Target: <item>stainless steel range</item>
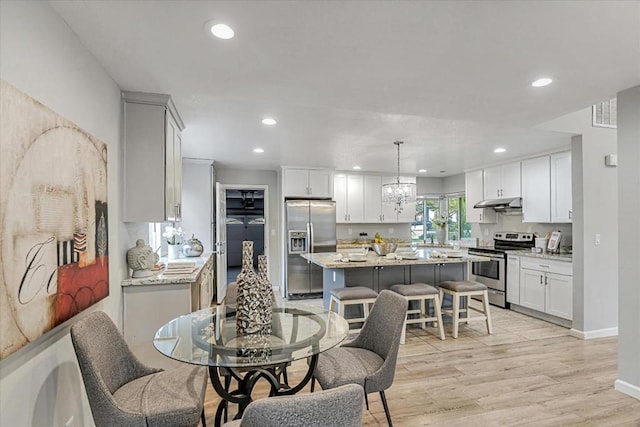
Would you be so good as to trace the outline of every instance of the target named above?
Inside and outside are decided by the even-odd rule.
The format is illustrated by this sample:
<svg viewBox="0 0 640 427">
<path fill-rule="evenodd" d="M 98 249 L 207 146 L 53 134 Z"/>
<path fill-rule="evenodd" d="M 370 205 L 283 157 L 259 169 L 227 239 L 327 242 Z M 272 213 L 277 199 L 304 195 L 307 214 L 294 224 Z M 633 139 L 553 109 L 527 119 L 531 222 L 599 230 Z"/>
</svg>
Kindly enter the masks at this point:
<svg viewBox="0 0 640 427">
<path fill-rule="evenodd" d="M 489 288 L 489 303 L 505 308 L 509 307 L 506 301 L 506 294 L 508 291 L 506 284 L 507 272 L 506 251 L 511 250 L 516 250 L 529 249 L 534 246 L 535 242 L 533 233 L 510 232 L 496 232 L 494 235 L 494 247 L 485 247 L 469 248 L 468 253 L 471 255 L 487 256 L 491 260 L 485 261 L 473 262 L 470 280 L 474 280 L 484 284 Z"/>
</svg>

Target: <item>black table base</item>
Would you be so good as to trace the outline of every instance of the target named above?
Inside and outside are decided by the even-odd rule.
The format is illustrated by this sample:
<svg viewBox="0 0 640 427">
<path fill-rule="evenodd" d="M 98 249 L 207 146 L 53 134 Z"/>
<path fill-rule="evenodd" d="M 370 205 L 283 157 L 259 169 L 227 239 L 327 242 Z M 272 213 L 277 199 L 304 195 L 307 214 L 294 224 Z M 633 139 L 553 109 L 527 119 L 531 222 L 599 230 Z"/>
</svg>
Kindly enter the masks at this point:
<svg viewBox="0 0 640 427">
<path fill-rule="evenodd" d="M 245 368 L 221 368 L 214 366 L 209 366 L 209 375 L 214 389 L 222 399 L 217 408 L 215 419 L 215 427 L 221 426 L 223 415 L 228 409 L 228 403 L 238 404 L 238 412 L 233 419 L 240 419 L 246 408 L 253 400 L 251 395 L 255 386 L 260 379 L 265 378 L 270 384 L 270 396 L 292 395 L 303 389 L 312 377 L 318 360 L 318 354 L 313 354 L 310 358 L 308 370 L 305 376 L 297 385 L 290 387 L 287 382 L 285 367 L 280 365 Z M 220 369 L 224 369 L 227 373 L 224 387 L 220 380 Z M 235 390 L 229 390 L 232 376 L 236 380 L 238 385 Z M 285 382 L 281 384 L 280 379 L 281 373 L 285 378 Z"/>
</svg>

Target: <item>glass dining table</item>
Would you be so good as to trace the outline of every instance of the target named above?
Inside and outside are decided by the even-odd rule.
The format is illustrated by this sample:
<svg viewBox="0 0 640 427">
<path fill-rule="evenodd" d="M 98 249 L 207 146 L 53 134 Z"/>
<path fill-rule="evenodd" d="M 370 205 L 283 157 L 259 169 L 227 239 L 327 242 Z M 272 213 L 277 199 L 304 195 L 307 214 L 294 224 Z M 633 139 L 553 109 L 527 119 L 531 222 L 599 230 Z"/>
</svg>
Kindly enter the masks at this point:
<svg viewBox="0 0 640 427">
<path fill-rule="evenodd" d="M 219 305 L 178 317 L 164 325 L 156 332 L 153 342 L 155 348 L 165 356 L 186 363 L 207 366 L 213 387 L 221 398 L 215 417 L 215 426 L 221 425 L 223 416 L 226 421 L 229 402 L 239 405 L 235 420 L 241 417 L 246 407 L 252 400 L 251 394 L 259 380 L 264 379 L 270 384 L 269 396 L 292 395 L 301 390 L 311 379 L 316 366 L 318 355 L 342 342 L 348 336 L 348 324 L 343 317 L 319 307 L 298 302 L 278 301 L 273 308 L 272 334 L 237 334 L 235 305 Z M 306 374 L 299 383 L 292 386 L 288 383 L 286 367 L 292 362 L 301 359 L 308 359 Z M 232 377 L 237 383 L 237 389 L 231 390 Z"/>
</svg>

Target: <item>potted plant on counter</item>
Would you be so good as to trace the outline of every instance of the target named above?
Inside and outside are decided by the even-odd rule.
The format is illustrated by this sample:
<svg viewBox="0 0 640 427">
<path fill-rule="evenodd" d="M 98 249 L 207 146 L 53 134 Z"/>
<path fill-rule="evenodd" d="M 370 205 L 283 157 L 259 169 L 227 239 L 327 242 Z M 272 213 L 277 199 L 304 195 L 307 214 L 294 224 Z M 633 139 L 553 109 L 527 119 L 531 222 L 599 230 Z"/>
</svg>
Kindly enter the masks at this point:
<svg viewBox="0 0 640 427">
<path fill-rule="evenodd" d="M 162 235 L 166 238 L 167 244 L 167 259 L 176 259 L 180 257 L 181 250 L 181 246 L 184 237 L 184 233 L 181 228 L 175 228 L 171 226 L 167 226 L 164 233 Z"/>
<path fill-rule="evenodd" d="M 446 234 L 448 223 L 450 219 L 451 214 L 450 213 L 446 215 L 442 214 L 438 211 L 436 211 L 432 220 L 432 223 L 436 230 L 436 234 L 439 245 L 444 245 L 446 241 Z"/>
</svg>

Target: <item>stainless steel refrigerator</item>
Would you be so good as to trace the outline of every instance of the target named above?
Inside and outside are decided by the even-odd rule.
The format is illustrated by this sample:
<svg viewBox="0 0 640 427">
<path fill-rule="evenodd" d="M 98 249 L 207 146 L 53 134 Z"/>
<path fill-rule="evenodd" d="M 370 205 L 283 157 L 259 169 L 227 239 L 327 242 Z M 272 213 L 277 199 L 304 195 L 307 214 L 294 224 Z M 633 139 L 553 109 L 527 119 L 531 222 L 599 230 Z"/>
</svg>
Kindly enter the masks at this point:
<svg viewBox="0 0 640 427">
<path fill-rule="evenodd" d="M 309 262 L 299 255 L 303 253 L 336 252 L 336 221 L 335 202 L 328 200 L 287 200 L 285 204 L 286 222 L 286 272 L 285 281 L 287 298 L 308 298 L 321 296 L 323 288 L 323 273 L 322 268 Z"/>
</svg>

